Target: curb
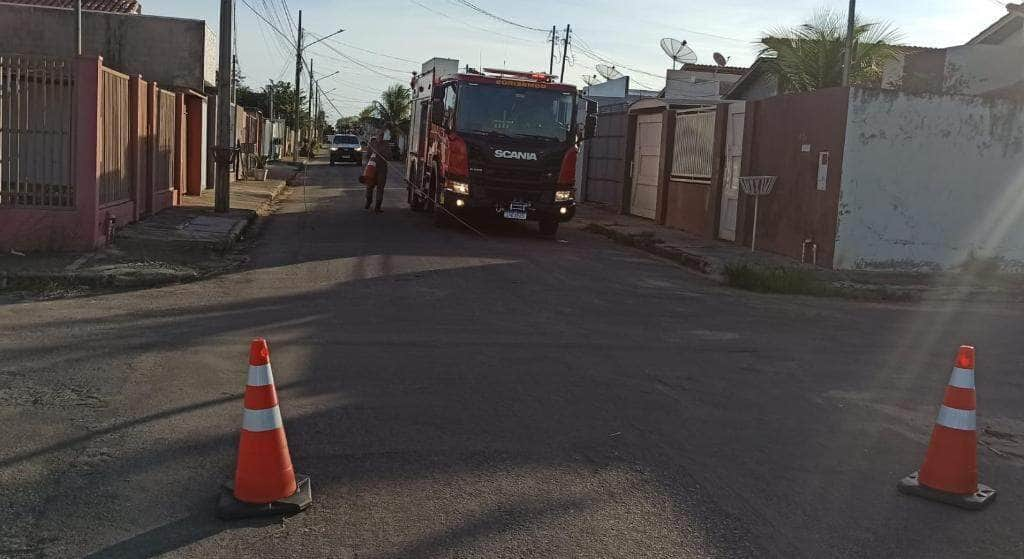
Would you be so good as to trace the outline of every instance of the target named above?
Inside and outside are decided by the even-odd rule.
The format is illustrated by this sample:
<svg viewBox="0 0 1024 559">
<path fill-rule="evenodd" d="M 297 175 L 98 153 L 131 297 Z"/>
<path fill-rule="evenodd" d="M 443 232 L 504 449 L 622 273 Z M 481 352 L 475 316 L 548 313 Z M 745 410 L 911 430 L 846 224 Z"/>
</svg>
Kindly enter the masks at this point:
<svg viewBox="0 0 1024 559">
<path fill-rule="evenodd" d="M 205 273 L 189 268 L 170 268 L 158 271 L 148 270 L 131 270 L 131 263 L 126 263 L 123 268 L 114 267 L 103 270 L 28 272 L 0 272 L 0 290 L 22 287 L 29 287 L 33 284 L 51 283 L 69 287 L 74 286 L 85 286 L 94 288 L 113 287 L 130 289 L 135 288 L 148 288 L 181 283 L 187 283 L 215 275 L 220 272 L 209 272 Z M 269 214 L 269 209 L 288 189 L 288 182 L 282 182 L 258 208 L 233 227 L 225 241 L 209 247 L 222 253 L 226 252 L 237 243 L 256 221 L 261 217 L 260 212 Z"/>
<path fill-rule="evenodd" d="M 595 222 L 587 222 L 581 230 L 603 236 L 623 245 L 640 249 L 660 257 L 665 258 L 690 270 L 705 276 L 714 281 L 721 283 L 725 283 L 725 277 L 719 267 L 712 261 L 702 256 L 662 244 L 651 235 L 632 235 L 618 231 L 611 227 Z"/>
</svg>

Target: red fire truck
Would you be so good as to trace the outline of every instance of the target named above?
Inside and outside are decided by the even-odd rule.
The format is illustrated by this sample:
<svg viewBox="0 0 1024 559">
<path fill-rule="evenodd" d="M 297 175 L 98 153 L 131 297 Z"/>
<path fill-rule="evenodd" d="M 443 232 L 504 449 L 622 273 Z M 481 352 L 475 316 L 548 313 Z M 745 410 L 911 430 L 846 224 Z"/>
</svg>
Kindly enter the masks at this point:
<svg viewBox="0 0 1024 559">
<path fill-rule="evenodd" d="M 578 141 L 592 136 L 596 126 L 596 103 L 581 99 L 575 86 L 556 83 L 549 74 L 488 69 L 459 71 L 457 60 L 435 58 L 424 64 L 423 72 L 412 79 L 412 122 L 406 170 L 409 206 L 415 210 L 432 211 L 439 226 L 448 222 L 452 217 L 495 216 L 503 219 L 539 222 L 541 233 L 555 235 L 560 223 L 572 219 L 575 212 L 575 170 Z M 577 125 L 577 107 L 585 102 L 586 114 L 582 127 Z"/>
</svg>

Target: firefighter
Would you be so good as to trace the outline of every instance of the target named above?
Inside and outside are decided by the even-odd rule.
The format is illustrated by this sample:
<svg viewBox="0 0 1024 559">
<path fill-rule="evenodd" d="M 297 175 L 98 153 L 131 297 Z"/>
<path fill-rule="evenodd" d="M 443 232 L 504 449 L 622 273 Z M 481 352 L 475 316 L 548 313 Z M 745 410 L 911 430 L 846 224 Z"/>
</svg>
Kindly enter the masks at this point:
<svg viewBox="0 0 1024 559">
<path fill-rule="evenodd" d="M 366 185 L 366 200 L 365 209 L 370 210 L 371 206 L 375 201 L 374 211 L 377 213 L 383 213 L 382 206 L 384 191 L 386 185 L 388 172 L 388 166 L 387 159 L 384 155 L 384 142 L 382 136 L 377 136 L 370 141 L 369 148 L 370 152 L 368 164 L 371 160 L 376 166 L 376 176 L 374 181 Z"/>
</svg>

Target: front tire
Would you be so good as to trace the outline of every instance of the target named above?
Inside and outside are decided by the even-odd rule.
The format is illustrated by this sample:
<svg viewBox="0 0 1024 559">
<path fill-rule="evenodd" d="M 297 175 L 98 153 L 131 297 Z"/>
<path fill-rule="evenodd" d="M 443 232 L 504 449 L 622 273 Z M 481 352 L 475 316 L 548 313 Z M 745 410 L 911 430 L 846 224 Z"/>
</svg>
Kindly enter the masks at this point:
<svg viewBox="0 0 1024 559">
<path fill-rule="evenodd" d="M 542 220 L 539 224 L 540 234 L 547 236 L 552 236 L 556 235 L 560 224 L 557 220 Z"/>
</svg>

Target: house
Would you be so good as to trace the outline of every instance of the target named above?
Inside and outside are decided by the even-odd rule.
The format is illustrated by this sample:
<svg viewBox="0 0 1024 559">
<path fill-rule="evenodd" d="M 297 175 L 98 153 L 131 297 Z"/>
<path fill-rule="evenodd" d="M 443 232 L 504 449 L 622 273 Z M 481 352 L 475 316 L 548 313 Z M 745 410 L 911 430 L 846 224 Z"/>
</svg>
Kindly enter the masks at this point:
<svg viewBox="0 0 1024 559">
<path fill-rule="evenodd" d="M 82 0 L 82 10 L 130 14 L 141 14 L 141 3 L 137 0 Z M 71 9 L 75 8 L 76 0 L 5 0 L 5 3 Z"/>
<path fill-rule="evenodd" d="M 1024 262 L 1024 185 L 1020 181 L 1020 162 L 1024 152 L 1024 107 L 1021 92 L 1023 18 L 1020 5 L 1009 5 L 1008 14 L 964 45 L 942 49 L 909 48 L 886 69 L 884 82 L 873 87 L 833 88 L 802 94 L 775 96 L 746 101 L 740 175 L 777 177 L 773 193 L 760 199 L 756 247 L 834 269 L 904 270 L 947 270 L 981 259 L 1018 270 Z M 735 241 L 748 246 L 752 239 L 752 198 L 740 193 Z M 738 83 L 729 97 L 746 98 L 763 76 Z"/>
<path fill-rule="evenodd" d="M 182 194 L 199 194 L 211 184 L 214 171 L 209 148 L 215 142 L 216 106 L 214 93 L 218 57 L 216 36 L 204 21 L 176 18 L 142 15 L 140 2 L 132 0 L 87 0 L 83 2 L 82 27 L 83 56 L 102 56 L 105 66 L 130 76 L 140 76 L 164 89 L 182 93 L 183 97 L 180 107 L 184 114 L 179 124 L 188 130 L 182 134 L 177 166 L 184 168 L 175 187 Z M 75 20 L 71 0 L 20 0 L 15 3 L 0 3 L 0 52 L 61 57 L 75 53 Z"/>
<path fill-rule="evenodd" d="M 744 193 L 745 177 L 774 177 L 774 191 L 758 199 L 756 248 L 835 269 L 940 270 L 954 268 L 976 259 L 994 260 L 1004 266 L 1024 267 L 1024 187 L 1019 178 L 1024 146 L 1024 95 L 1020 95 L 1024 66 L 1024 5 L 1013 4 L 1006 16 L 965 45 L 941 49 L 908 47 L 886 67 L 878 83 L 782 95 L 769 67 L 770 59 L 760 59 L 740 75 L 735 74 L 723 100 L 715 98 L 712 86 L 697 98 L 663 98 L 631 101 L 621 122 L 593 141 L 582 188 L 590 201 L 596 191 L 616 209 L 705 237 L 751 246 L 754 234 L 754 198 Z M 609 168 L 610 174 L 593 173 L 594 169 Z"/>
</svg>

